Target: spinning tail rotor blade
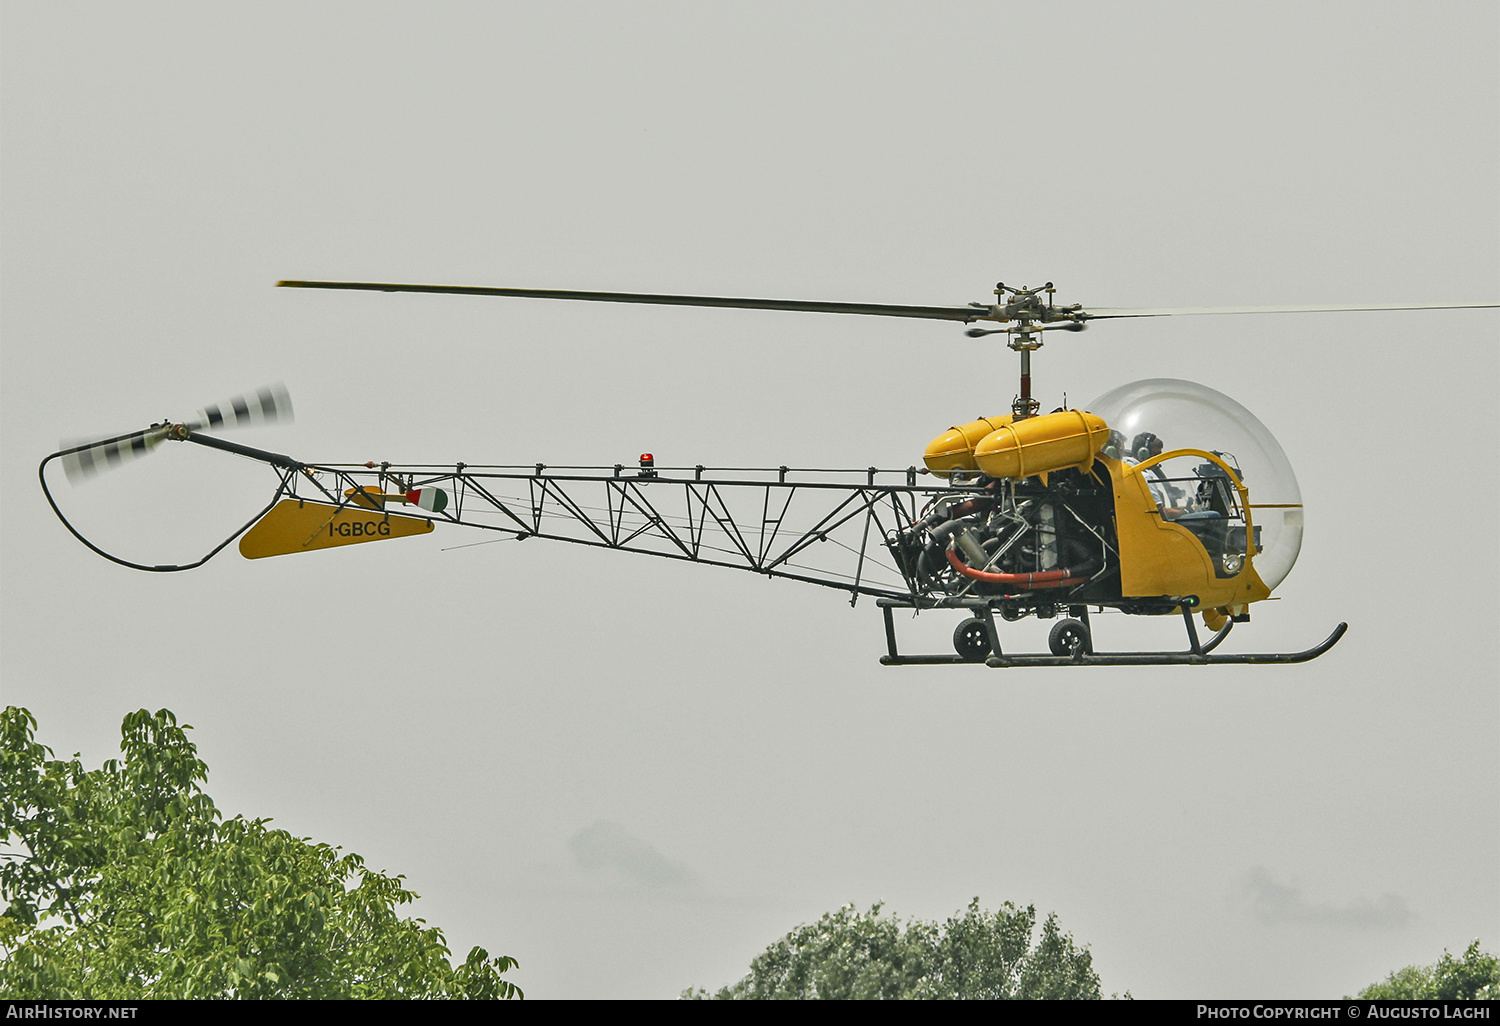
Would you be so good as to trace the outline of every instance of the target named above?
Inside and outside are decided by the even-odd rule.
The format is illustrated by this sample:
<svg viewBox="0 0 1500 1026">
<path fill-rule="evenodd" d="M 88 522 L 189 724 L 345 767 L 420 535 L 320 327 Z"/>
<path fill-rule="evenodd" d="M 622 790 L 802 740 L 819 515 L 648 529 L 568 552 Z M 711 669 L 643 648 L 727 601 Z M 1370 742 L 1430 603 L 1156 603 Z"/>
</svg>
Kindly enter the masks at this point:
<svg viewBox="0 0 1500 1026">
<path fill-rule="evenodd" d="M 285 386 L 277 383 L 201 409 L 198 416 L 184 425 L 190 431 L 212 431 L 290 421 L 294 418 L 291 401 Z"/>
<path fill-rule="evenodd" d="M 93 477 L 104 470 L 113 468 L 147 454 L 167 437 L 167 427 L 159 426 L 104 440 L 91 442 L 85 439 L 65 440 L 62 444 L 64 451 L 61 461 L 68 479 L 75 484 Z"/>
<path fill-rule="evenodd" d="M 68 479 L 75 484 L 93 477 L 101 472 L 146 455 L 171 435 L 174 425 L 163 423 L 138 431 L 100 440 L 76 439 L 63 442 L 61 460 Z M 278 383 L 203 408 L 196 417 L 180 426 L 190 432 L 205 432 L 291 421 L 294 417 L 291 401 L 285 386 Z"/>
</svg>

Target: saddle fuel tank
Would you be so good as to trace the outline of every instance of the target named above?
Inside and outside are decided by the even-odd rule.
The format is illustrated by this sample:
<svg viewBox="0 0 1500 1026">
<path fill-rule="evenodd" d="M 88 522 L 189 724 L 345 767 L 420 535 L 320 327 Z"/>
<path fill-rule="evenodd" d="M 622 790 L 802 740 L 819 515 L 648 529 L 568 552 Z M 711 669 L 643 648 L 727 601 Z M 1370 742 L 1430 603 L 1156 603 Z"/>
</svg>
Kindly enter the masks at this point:
<svg viewBox="0 0 1500 1026">
<path fill-rule="evenodd" d="M 976 446 L 987 437 L 1012 421 L 1011 414 L 994 417 L 977 419 L 962 425 L 955 426 L 929 443 L 924 454 L 924 462 L 931 473 L 945 476 L 952 471 L 975 471 L 979 469 L 974 456 Z"/>
<path fill-rule="evenodd" d="M 1066 410 L 1016 421 L 1012 417 L 984 418 L 953 428 L 929 442 L 923 460 L 933 474 L 946 474 L 954 470 L 978 470 L 993 478 L 1015 479 L 1044 474 L 1070 467 L 1088 467 L 1108 440 L 1109 430 L 1103 419 L 1085 411 Z M 976 438 L 985 426 L 991 429 Z"/>
</svg>

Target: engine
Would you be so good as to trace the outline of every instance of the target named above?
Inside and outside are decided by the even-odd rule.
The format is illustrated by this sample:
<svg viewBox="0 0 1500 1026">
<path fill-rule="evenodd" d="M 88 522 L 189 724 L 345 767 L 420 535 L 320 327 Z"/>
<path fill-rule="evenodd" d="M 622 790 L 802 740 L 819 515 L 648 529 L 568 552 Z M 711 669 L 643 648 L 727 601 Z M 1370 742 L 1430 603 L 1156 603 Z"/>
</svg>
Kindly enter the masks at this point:
<svg viewBox="0 0 1500 1026">
<path fill-rule="evenodd" d="M 1120 601 L 1119 569 L 1108 471 L 1101 465 L 1086 474 L 1074 468 L 1022 479 L 994 479 L 984 476 L 930 502 L 916 522 L 885 539 L 915 594 L 937 605 L 951 604 L 948 600 L 987 598 L 1010 620 L 1031 614 L 1047 617 L 1070 605 Z"/>
</svg>

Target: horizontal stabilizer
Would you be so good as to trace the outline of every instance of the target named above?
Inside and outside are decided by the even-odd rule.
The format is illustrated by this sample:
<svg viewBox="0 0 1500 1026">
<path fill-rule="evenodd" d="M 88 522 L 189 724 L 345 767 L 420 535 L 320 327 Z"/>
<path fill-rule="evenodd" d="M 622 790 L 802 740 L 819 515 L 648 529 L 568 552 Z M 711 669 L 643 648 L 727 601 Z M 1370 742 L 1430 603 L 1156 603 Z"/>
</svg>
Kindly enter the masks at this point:
<svg viewBox="0 0 1500 1026">
<path fill-rule="evenodd" d="M 287 499 L 280 502 L 242 536 L 239 546 L 242 556 L 252 559 L 429 533 L 434 529 L 431 520 L 297 499 Z"/>
</svg>

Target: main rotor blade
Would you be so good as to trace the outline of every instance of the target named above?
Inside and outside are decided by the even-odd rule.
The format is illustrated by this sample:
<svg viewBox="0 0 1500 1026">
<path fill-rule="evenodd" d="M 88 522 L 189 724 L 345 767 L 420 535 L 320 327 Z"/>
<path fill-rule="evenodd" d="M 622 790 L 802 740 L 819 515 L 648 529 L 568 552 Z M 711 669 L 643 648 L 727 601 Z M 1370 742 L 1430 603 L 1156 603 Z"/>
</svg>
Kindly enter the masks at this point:
<svg viewBox="0 0 1500 1026">
<path fill-rule="evenodd" d="M 217 430 L 291 421 L 294 415 L 289 394 L 284 385 L 277 383 L 203 408 L 197 417 L 184 425 L 191 431 Z"/>
<path fill-rule="evenodd" d="M 1500 308 L 1500 303 L 1434 304 L 1404 304 L 1348 305 L 1304 305 L 1261 307 L 1190 307 L 1168 308 L 1098 308 L 1079 311 L 1083 320 L 1182 315 L 1291 313 L 1469 309 Z"/>
<path fill-rule="evenodd" d="M 66 476 L 75 484 L 93 477 L 104 470 L 117 467 L 124 463 L 147 454 L 166 438 L 167 430 L 163 425 L 111 438 L 96 441 L 80 440 L 64 440 L 60 446 L 64 450 L 61 460 Z"/>
<path fill-rule="evenodd" d="M 968 322 L 989 317 L 989 307 L 976 304 L 964 306 L 910 306 L 886 304 L 852 303 L 581 291 L 352 282 L 302 281 L 284 280 L 276 284 L 281 287 L 493 296 L 643 304 L 835 313 L 949 320 Z"/>
</svg>

